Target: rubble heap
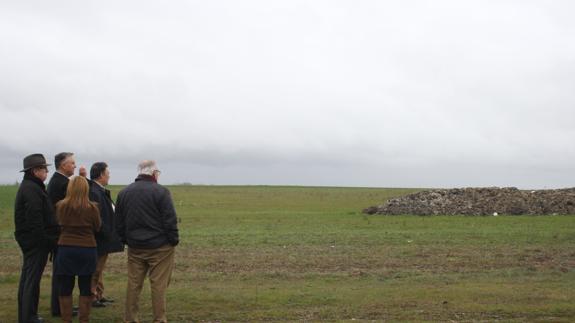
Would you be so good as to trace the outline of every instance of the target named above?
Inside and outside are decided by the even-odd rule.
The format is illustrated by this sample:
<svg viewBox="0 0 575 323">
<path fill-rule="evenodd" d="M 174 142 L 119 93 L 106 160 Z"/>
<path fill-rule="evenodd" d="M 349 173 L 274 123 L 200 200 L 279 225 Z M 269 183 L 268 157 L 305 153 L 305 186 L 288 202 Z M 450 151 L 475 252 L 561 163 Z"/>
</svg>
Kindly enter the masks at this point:
<svg viewBox="0 0 575 323">
<path fill-rule="evenodd" d="M 506 188 L 492 187 L 494 188 L 472 188 L 427 190 L 388 200 L 385 204 L 369 207 L 362 211 L 367 214 L 398 215 L 408 214 L 413 215 L 556 215 L 575 215 L 575 188 L 550 190 L 520 190 L 514 187 Z"/>
</svg>

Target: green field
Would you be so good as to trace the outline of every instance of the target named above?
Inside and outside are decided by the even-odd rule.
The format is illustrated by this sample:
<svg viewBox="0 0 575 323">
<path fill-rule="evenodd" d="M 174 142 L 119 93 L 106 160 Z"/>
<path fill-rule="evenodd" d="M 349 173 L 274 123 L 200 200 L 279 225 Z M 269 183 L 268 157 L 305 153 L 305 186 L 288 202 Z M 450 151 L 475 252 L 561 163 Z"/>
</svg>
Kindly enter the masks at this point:
<svg viewBox="0 0 575 323">
<path fill-rule="evenodd" d="M 364 216 L 361 209 L 416 190 L 398 189 L 244 186 L 170 186 L 179 217 L 181 242 L 177 249 L 176 268 L 168 293 L 169 319 L 173 322 L 222 321 L 356 321 L 367 320 L 399 322 L 437 321 L 476 322 L 571 322 L 575 321 L 575 216 L 428 217 L 408 216 Z M 21 260 L 20 252 L 13 238 L 13 205 L 16 186 L 0 186 L 0 322 L 16 321 L 17 285 Z M 92 311 L 92 322 L 121 322 L 126 282 L 124 254 L 113 254 L 105 277 L 108 294 L 117 300 L 113 306 Z M 40 312 L 48 321 L 55 322 L 48 314 L 50 271 L 48 265 L 42 283 Z M 151 322 L 149 288 L 146 284 L 141 303 L 142 320 Z M 121 187 L 113 187 L 115 194 Z"/>
</svg>

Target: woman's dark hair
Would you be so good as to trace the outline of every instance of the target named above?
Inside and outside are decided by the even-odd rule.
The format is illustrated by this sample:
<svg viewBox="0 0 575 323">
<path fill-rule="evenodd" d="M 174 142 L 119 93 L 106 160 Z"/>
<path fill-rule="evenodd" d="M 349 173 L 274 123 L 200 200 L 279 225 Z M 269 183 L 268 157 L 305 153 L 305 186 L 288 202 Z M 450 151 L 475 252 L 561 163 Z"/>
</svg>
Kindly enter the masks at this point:
<svg viewBox="0 0 575 323">
<path fill-rule="evenodd" d="M 96 162 L 91 166 L 90 173 L 90 178 L 91 180 L 95 180 L 99 178 L 104 173 L 108 166 L 105 162 Z"/>
</svg>

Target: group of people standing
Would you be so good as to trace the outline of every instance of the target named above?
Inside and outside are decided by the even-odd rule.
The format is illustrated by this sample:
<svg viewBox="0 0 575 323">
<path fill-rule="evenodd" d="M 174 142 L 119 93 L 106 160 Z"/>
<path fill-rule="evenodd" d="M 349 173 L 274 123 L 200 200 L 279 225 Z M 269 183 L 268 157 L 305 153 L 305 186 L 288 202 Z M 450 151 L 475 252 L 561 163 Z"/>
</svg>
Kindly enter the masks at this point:
<svg viewBox="0 0 575 323">
<path fill-rule="evenodd" d="M 15 237 L 22 251 L 23 261 L 18 293 L 18 319 L 20 323 L 43 322 L 38 312 L 41 277 L 49 258 L 53 260 L 51 310 L 52 316 L 60 316 L 63 322 L 72 322 L 73 316 L 78 315 L 80 322 L 89 322 L 91 307 L 104 307 L 114 300 L 104 295 L 103 273 L 109 253 L 124 252 L 124 246 L 128 245 L 128 279 L 124 317 L 124 322 L 139 322 L 138 311 L 139 296 L 146 276 L 150 277 L 154 322 L 167 322 L 165 292 L 170 280 L 174 265 L 174 248 L 179 242 L 177 219 L 170 192 L 157 182 L 161 172 L 154 161 L 146 160 L 138 164 L 138 176 L 135 181 L 120 192 L 115 204 L 107 187 L 110 177 L 107 163 L 97 162 L 91 166 L 89 180 L 85 168 L 81 167 L 78 176 L 74 176 L 76 165 L 73 153 L 64 152 L 56 155 L 54 159 L 56 171 L 46 187 L 44 183 L 48 176 L 48 165 L 42 154 L 33 154 L 24 158 L 22 171 L 24 175 L 16 196 L 15 211 Z M 77 276 L 80 294 L 77 313 L 74 308 L 72 294 Z"/>
</svg>

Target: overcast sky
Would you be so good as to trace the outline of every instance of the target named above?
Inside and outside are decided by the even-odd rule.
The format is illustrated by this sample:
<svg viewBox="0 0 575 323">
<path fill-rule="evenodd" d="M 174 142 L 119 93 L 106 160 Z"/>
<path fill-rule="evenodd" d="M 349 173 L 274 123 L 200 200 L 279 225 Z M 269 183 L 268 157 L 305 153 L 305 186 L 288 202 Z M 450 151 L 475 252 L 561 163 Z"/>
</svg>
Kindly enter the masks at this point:
<svg viewBox="0 0 575 323">
<path fill-rule="evenodd" d="M 79 164 L 87 165 L 100 160 L 109 162 L 113 184 L 130 183 L 136 175 L 136 164 L 142 159 L 156 159 L 162 171 L 161 183 L 331 185 L 344 186 L 413 187 L 517 186 L 523 188 L 575 187 L 575 3 L 571 1 L 311 1 L 139 1 L 0 1 L 0 183 L 13 183 L 21 178 L 22 158 L 31 153 L 42 152 L 51 160 L 58 151 L 74 151 Z"/>
</svg>

